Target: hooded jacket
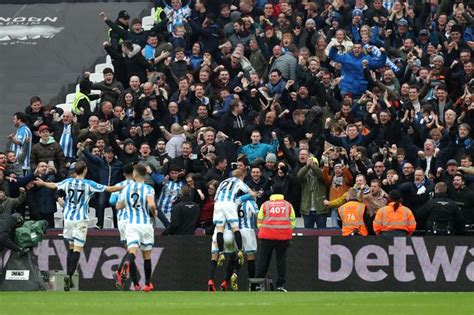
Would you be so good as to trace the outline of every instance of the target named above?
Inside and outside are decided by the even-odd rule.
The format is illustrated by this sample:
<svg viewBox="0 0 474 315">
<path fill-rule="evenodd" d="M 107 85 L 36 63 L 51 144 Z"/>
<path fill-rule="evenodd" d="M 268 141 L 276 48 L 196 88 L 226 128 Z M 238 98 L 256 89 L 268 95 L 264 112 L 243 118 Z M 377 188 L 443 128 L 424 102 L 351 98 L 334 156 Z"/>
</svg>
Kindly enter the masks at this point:
<svg viewBox="0 0 474 315">
<path fill-rule="evenodd" d="M 368 55 L 362 53 L 356 57 L 352 52 L 340 54 L 337 52 L 337 48 L 333 46 L 329 52 L 329 58 L 334 61 L 342 64 L 342 78 L 340 82 L 340 87 L 341 91 L 350 92 L 357 96 L 362 95 L 367 90 L 368 82 L 364 77 L 362 61 L 367 60 L 368 62 L 368 67 L 374 69 L 382 67 L 386 61 L 386 56 L 383 54 L 379 57 Z"/>
</svg>

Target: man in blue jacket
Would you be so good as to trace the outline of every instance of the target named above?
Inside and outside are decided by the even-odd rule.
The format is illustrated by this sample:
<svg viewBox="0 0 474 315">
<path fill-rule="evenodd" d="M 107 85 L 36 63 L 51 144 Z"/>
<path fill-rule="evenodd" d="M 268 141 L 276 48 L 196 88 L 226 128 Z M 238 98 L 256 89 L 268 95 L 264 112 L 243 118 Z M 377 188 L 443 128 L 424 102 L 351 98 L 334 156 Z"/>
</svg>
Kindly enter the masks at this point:
<svg viewBox="0 0 474 315">
<path fill-rule="evenodd" d="M 371 53 L 367 54 L 363 51 L 361 43 L 355 43 L 351 52 L 343 53 L 338 53 L 339 47 L 334 46 L 330 49 L 329 58 L 334 61 L 342 64 L 342 70 L 341 80 L 339 85 L 342 96 L 349 92 L 356 98 L 360 97 L 367 89 L 368 83 L 364 77 L 363 70 L 365 65 L 373 69 L 382 67 L 386 61 L 386 54 L 381 54 L 378 58 Z"/>
<path fill-rule="evenodd" d="M 99 183 L 105 185 L 114 185 L 123 180 L 122 171 L 123 163 L 115 158 L 115 154 L 112 147 L 109 146 L 104 149 L 104 157 L 98 157 L 92 154 L 87 149 L 83 151 L 83 159 L 86 163 L 88 168 L 93 169 L 98 169 Z M 108 205 L 108 201 L 110 197 L 110 193 L 103 192 L 98 194 L 97 195 L 96 215 L 98 219 L 97 225 L 99 228 L 103 228 L 104 218 L 104 210 Z M 114 210 L 114 223 L 117 227 L 115 212 Z"/>
<path fill-rule="evenodd" d="M 250 164 L 254 163 L 256 159 L 260 159 L 260 160 L 264 161 L 267 154 L 270 153 L 276 153 L 279 145 L 278 139 L 276 133 L 272 132 L 272 144 L 260 143 L 261 137 L 260 131 L 254 130 L 251 134 L 251 139 L 252 143 L 246 145 L 241 148 L 240 153 L 245 154 Z"/>
</svg>

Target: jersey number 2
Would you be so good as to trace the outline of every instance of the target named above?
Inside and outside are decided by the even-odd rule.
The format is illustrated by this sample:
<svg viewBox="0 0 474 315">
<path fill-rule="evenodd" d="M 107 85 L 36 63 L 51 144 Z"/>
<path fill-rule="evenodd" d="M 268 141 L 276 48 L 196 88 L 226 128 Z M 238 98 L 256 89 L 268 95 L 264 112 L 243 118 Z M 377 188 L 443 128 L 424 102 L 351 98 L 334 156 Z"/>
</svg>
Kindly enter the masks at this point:
<svg viewBox="0 0 474 315">
<path fill-rule="evenodd" d="M 141 206 L 141 205 L 138 201 L 140 198 L 139 194 L 135 192 L 135 193 L 132 194 L 131 197 L 133 200 L 133 202 L 132 207 L 135 208 L 140 208 Z"/>
</svg>

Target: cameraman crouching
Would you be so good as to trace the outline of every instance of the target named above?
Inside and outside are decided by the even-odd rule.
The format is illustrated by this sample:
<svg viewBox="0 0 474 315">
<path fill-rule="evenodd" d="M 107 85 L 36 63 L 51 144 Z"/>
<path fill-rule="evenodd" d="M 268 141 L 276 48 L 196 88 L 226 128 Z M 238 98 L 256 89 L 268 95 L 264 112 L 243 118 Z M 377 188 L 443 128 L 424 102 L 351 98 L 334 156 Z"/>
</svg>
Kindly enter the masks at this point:
<svg viewBox="0 0 474 315">
<path fill-rule="evenodd" d="M 15 252 L 19 252 L 21 256 L 25 255 L 28 251 L 28 249 L 22 248 L 17 245 L 13 240 L 15 235 L 15 230 L 23 225 L 24 221 L 23 217 L 18 213 L 10 214 L 5 214 L 0 217 L 0 253 L 6 248 L 11 250 Z"/>
</svg>

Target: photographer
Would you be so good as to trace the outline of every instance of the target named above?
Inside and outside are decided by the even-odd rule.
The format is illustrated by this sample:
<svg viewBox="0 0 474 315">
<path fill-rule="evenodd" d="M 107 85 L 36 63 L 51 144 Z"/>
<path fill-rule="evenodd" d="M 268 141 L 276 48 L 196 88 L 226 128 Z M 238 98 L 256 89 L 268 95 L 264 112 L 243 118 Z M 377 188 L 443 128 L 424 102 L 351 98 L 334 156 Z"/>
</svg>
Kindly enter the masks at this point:
<svg viewBox="0 0 474 315">
<path fill-rule="evenodd" d="M 28 252 L 28 249 L 21 248 L 13 241 L 14 237 L 15 230 L 23 225 L 24 221 L 23 217 L 18 213 L 12 214 L 6 214 L 0 215 L 0 252 L 5 249 L 9 249 L 15 252 L 19 252 L 21 256 Z"/>
</svg>

